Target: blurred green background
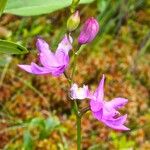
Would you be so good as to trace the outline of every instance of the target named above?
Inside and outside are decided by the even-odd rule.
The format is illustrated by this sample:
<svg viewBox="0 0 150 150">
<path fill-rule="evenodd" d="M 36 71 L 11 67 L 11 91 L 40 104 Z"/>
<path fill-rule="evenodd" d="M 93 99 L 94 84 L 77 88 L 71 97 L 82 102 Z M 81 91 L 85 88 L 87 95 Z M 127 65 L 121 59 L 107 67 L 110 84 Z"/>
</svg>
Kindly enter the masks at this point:
<svg viewBox="0 0 150 150">
<path fill-rule="evenodd" d="M 149 150 L 150 148 L 150 1 L 142 0 L 98 0 L 89 4 L 79 5 L 78 10 L 80 11 L 81 19 L 80 27 L 72 34 L 74 38 L 76 46 L 78 36 L 82 25 L 87 18 L 93 16 L 98 19 L 100 26 L 100 31 L 96 39 L 91 43 L 85 46 L 77 61 L 77 69 L 75 77 L 75 81 L 79 84 L 88 84 L 91 89 L 95 89 L 102 75 L 106 75 L 105 93 L 106 99 L 110 100 L 115 97 L 124 97 L 129 99 L 128 103 L 121 111 L 128 114 L 128 119 L 126 124 L 131 130 L 128 132 L 116 132 L 94 119 L 90 112 L 86 113 L 82 120 L 82 124 L 83 150 Z M 37 76 L 26 73 L 18 68 L 16 64 L 30 64 L 31 61 L 38 62 L 35 44 L 37 36 L 40 36 L 48 42 L 54 51 L 66 31 L 66 22 L 69 15 L 69 7 L 48 14 L 36 16 L 25 16 L 23 17 L 6 13 L 0 19 L 0 38 L 12 41 L 27 47 L 29 53 L 25 55 L 12 55 L 0 54 L 0 149 L 11 150 L 76 150 L 76 131 L 75 116 L 70 109 L 70 104 L 67 99 L 67 90 L 69 87 L 64 76 L 57 78 L 50 75 L 42 76 Z M 88 101 L 83 101 L 80 107 L 88 106 Z"/>
</svg>

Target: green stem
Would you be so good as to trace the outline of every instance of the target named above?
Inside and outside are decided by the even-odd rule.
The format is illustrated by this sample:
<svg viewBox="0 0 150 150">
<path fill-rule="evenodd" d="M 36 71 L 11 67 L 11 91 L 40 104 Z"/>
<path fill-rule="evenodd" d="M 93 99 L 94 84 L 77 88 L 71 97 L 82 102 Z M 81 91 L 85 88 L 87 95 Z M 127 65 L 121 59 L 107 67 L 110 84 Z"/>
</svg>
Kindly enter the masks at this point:
<svg viewBox="0 0 150 150">
<path fill-rule="evenodd" d="M 74 52 L 73 55 L 73 67 L 71 77 L 73 83 L 73 80 L 76 69 L 77 56 Z"/>
<path fill-rule="evenodd" d="M 74 75 L 76 70 L 77 56 L 79 55 L 83 48 L 83 47 L 80 46 L 82 45 L 77 45 L 77 50 L 79 51 L 75 52 L 73 50 L 73 67 L 71 77 L 73 83 L 73 81 Z"/>
<path fill-rule="evenodd" d="M 80 116 L 76 116 L 77 124 L 77 150 L 81 150 L 81 139 L 82 141 L 81 132 L 81 117 Z"/>
<path fill-rule="evenodd" d="M 77 133 L 77 150 L 81 150 L 81 120 L 80 111 L 76 100 L 73 100 L 72 105 L 72 106 L 74 110 L 74 112 L 76 116 Z M 70 79 L 66 73 L 65 71 L 64 74 L 70 85 L 71 86 L 74 80 L 74 78 L 73 80 L 76 69 L 77 58 L 77 54 L 73 51 L 73 66 L 71 75 Z M 81 46 L 79 45 L 78 45 L 77 48 L 79 51 Z M 68 39 L 69 41 L 69 34 L 67 34 Z"/>
<path fill-rule="evenodd" d="M 79 110 L 78 105 L 76 100 L 74 100 L 74 111 L 76 115 L 76 119 L 77 131 L 77 150 L 81 150 L 81 138 L 82 140 L 81 135 L 81 118 Z"/>
</svg>

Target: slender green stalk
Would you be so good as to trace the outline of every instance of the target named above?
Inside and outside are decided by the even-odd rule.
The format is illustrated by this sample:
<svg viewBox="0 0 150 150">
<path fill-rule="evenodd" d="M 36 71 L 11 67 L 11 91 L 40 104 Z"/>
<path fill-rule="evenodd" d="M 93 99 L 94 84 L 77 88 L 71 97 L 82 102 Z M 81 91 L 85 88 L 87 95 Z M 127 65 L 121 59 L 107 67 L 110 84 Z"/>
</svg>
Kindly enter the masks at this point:
<svg viewBox="0 0 150 150">
<path fill-rule="evenodd" d="M 81 136 L 82 138 L 81 133 L 81 117 L 83 116 L 80 116 L 80 113 L 77 102 L 78 101 L 74 100 L 74 110 L 76 117 L 77 133 L 77 150 L 81 150 L 81 141 L 82 139 Z"/>
<path fill-rule="evenodd" d="M 73 80 L 76 69 L 77 56 L 74 52 L 73 57 L 73 65 L 71 77 L 72 83 L 73 81 Z"/>
<path fill-rule="evenodd" d="M 0 0 L 0 18 L 6 6 L 7 2 L 7 0 Z"/>
<path fill-rule="evenodd" d="M 77 124 L 77 150 L 81 150 L 81 142 L 82 138 L 81 133 L 81 117 L 80 116 L 76 116 Z"/>
<path fill-rule="evenodd" d="M 72 14 L 76 9 L 76 8 L 78 5 L 80 1 L 81 0 L 72 0 L 72 5 L 71 3 L 70 10 Z"/>
<path fill-rule="evenodd" d="M 11 56 L 8 61 L 5 65 L 1 75 L 0 78 L 0 88 L 2 86 L 3 82 L 4 79 L 6 74 L 11 61 Z"/>
<path fill-rule="evenodd" d="M 74 100 L 74 110 L 76 117 L 77 132 L 77 150 L 81 150 L 81 118 L 80 113 L 77 102 L 78 101 Z M 72 80 L 71 81 L 73 82 L 73 78 L 75 71 L 76 64 L 77 58 L 78 57 L 74 54 L 75 57 L 74 62 L 72 74 L 71 78 Z"/>
<path fill-rule="evenodd" d="M 77 150 L 81 150 L 81 118 L 80 113 L 77 102 L 78 101 L 74 100 L 74 109 L 76 116 L 77 131 Z M 76 69 L 77 57 L 77 55 L 74 51 L 73 56 L 74 57 L 73 60 L 74 58 L 73 63 L 73 67 L 71 77 L 72 84 L 73 82 L 73 80 Z M 78 48 L 80 49 L 80 45 Z"/>
<path fill-rule="evenodd" d="M 82 138 L 81 133 L 81 117 L 79 108 L 76 100 L 75 100 L 73 101 L 72 102 L 72 107 L 76 116 L 77 133 L 77 150 L 81 150 L 81 138 L 82 140 L 81 136 Z M 66 73 L 65 71 L 64 74 L 66 78 L 67 79 L 70 86 L 71 86 L 74 80 L 73 80 L 76 69 L 77 57 L 78 56 L 73 50 L 73 65 L 71 75 L 71 77 L 69 77 Z M 78 47 L 77 49 L 79 50 L 80 49 L 80 45 L 76 46 Z M 69 33 L 67 37 L 68 37 L 69 40 Z"/>
</svg>

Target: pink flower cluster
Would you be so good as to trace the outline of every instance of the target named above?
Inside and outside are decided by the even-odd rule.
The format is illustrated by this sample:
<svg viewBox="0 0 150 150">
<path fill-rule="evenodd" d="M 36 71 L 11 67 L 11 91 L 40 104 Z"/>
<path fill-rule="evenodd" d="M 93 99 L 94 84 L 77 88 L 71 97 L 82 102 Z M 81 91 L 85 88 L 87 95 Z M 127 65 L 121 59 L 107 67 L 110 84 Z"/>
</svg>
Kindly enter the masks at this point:
<svg viewBox="0 0 150 150">
<path fill-rule="evenodd" d="M 83 86 L 83 88 L 78 88 L 78 84 L 73 84 L 70 90 L 71 94 L 71 98 L 74 100 L 78 99 L 82 100 L 87 98 L 90 99 L 90 108 L 92 112 L 94 117 L 108 126 L 114 129 L 119 130 L 129 130 L 129 128 L 125 127 L 124 124 L 126 120 L 127 116 L 127 115 L 117 117 L 121 114 L 118 111 L 118 109 L 124 106 L 128 101 L 127 99 L 123 98 L 115 98 L 110 101 L 105 101 L 104 98 L 104 80 L 105 76 L 103 74 L 103 76 L 96 91 L 92 93 L 92 92 L 89 91 L 88 86 Z M 69 64 L 69 52 L 72 48 L 72 44 L 73 40 L 71 36 L 69 34 L 69 38 L 66 34 L 60 43 L 59 42 L 58 48 L 57 48 L 55 53 L 50 50 L 49 46 L 43 39 L 39 38 L 37 40 L 36 45 L 38 50 L 39 56 L 39 60 L 41 64 L 41 66 L 38 65 L 33 62 L 29 65 L 18 65 L 20 68 L 30 73 L 38 75 L 49 74 L 53 75 L 54 76 L 59 76 L 64 73 Z M 97 20 L 92 17 L 87 20 L 83 26 L 83 28 L 78 38 L 78 42 L 81 46 L 81 44 L 85 44 L 90 42 L 95 38 L 99 31 L 99 25 L 97 21 Z"/>
</svg>

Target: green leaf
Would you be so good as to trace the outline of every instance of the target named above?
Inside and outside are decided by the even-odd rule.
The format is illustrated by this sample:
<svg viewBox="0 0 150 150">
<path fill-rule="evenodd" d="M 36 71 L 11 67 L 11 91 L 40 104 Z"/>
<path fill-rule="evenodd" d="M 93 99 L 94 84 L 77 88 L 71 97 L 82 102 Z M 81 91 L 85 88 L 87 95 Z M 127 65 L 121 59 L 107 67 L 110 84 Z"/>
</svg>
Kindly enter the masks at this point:
<svg viewBox="0 0 150 150">
<path fill-rule="evenodd" d="M 16 1 L 12 0 L 8 0 L 8 3 L 5 10 L 6 13 L 9 13 L 22 16 L 31 16 L 45 14 L 50 13 L 55 11 L 69 6 L 70 4 L 71 6 L 72 0 L 43 0 L 45 1 L 39 0 L 14 0 Z M 95 0 L 80 0 L 80 4 L 83 4 L 92 2 Z"/>
<path fill-rule="evenodd" d="M 15 43 L 8 41 L 4 40 L 0 40 L 0 53 L 11 54 L 23 54 L 28 53 L 28 50 L 24 47 Z"/>
<path fill-rule="evenodd" d="M 34 118 L 34 120 L 33 118 L 29 124 L 29 127 L 32 128 L 39 127 L 40 129 L 44 129 L 45 127 L 45 123 L 43 118 Z"/>
<path fill-rule="evenodd" d="M 0 16 L 1 16 L 6 5 L 7 1 L 8 0 L 0 0 Z"/>
<path fill-rule="evenodd" d="M 54 117 L 50 117 L 48 118 L 44 121 L 45 125 L 45 126 L 44 130 L 41 131 L 40 138 L 43 139 L 47 137 L 51 134 L 51 132 L 55 130 L 55 129 L 60 123 L 58 119 Z"/>
<path fill-rule="evenodd" d="M 48 133 L 50 130 L 54 130 L 54 128 L 56 128 L 60 123 L 58 119 L 53 117 L 54 118 L 50 117 L 49 118 L 48 117 L 46 121 L 45 119 L 45 129 Z"/>
<path fill-rule="evenodd" d="M 33 150 L 34 149 L 33 146 L 33 140 L 31 135 L 29 131 L 27 129 L 24 133 L 23 138 L 23 146 L 24 150 Z"/>
<path fill-rule="evenodd" d="M 98 10 L 100 10 L 102 14 L 105 10 L 109 2 L 108 0 L 99 0 L 98 2 L 97 0 Z"/>
</svg>

